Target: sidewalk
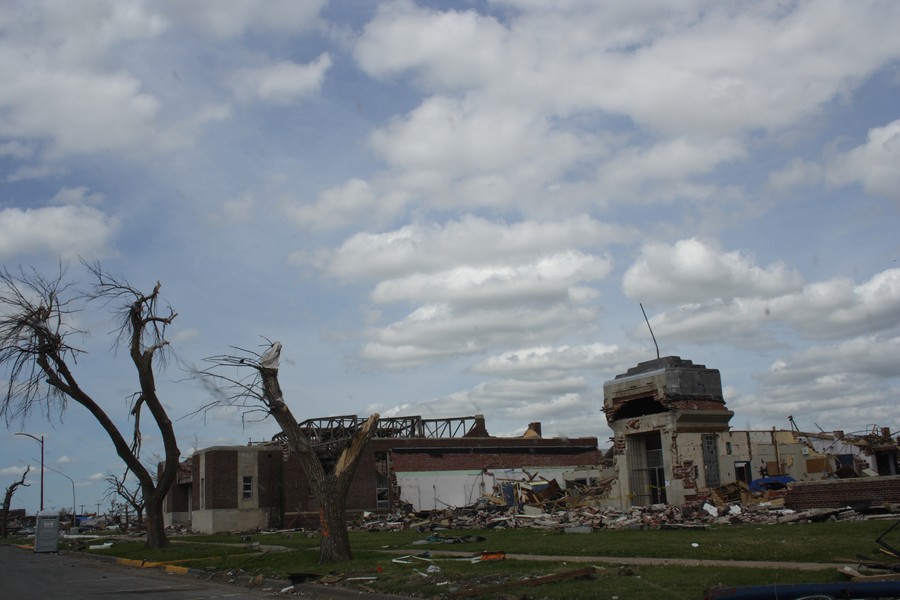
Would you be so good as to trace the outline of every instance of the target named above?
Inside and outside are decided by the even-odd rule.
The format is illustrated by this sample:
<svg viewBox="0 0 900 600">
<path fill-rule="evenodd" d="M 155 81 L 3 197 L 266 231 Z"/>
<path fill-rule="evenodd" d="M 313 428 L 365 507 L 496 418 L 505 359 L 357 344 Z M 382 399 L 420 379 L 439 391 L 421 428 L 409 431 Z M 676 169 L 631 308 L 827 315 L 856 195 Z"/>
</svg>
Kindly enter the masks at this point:
<svg viewBox="0 0 900 600">
<path fill-rule="evenodd" d="M 513 554 L 506 553 L 506 558 L 511 560 L 583 563 L 596 563 L 642 565 L 714 566 L 719 567 L 785 569 L 809 571 L 819 570 L 840 569 L 848 563 L 773 562 L 768 561 L 723 560 L 671 558 L 622 557 L 602 556 L 576 556 Z M 465 552 L 438 550 L 428 550 L 431 557 L 463 558 L 472 557 L 473 552 Z M 404 555 L 421 555 L 421 549 L 404 549 L 399 550 L 384 550 L 385 553 Z"/>
</svg>

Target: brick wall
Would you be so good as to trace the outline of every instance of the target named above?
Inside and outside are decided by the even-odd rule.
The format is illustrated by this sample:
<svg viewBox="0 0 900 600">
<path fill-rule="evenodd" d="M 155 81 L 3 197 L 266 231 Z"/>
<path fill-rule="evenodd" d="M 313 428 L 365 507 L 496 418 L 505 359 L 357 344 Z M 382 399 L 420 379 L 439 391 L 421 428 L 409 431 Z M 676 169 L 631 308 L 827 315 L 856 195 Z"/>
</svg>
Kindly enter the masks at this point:
<svg viewBox="0 0 900 600">
<path fill-rule="evenodd" d="M 282 455 L 279 447 L 270 449 L 264 449 L 257 453 L 257 467 L 258 479 L 256 487 L 258 495 L 258 508 L 274 509 L 274 514 L 280 515 L 282 508 L 282 492 L 281 487 L 282 481 L 281 477 Z"/>
<path fill-rule="evenodd" d="M 316 512 L 318 508 L 315 499 L 311 493 L 307 478 L 295 454 L 291 454 L 288 461 L 284 463 L 284 510 L 288 512 L 300 511 L 305 512 Z M 375 460 L 374 453 L 367 449 L 360 458 L 348 492 L 347 505 L 347 510 L 373 510 L 376 502 L 375 494 Z"/>
<path fill-rule="evenodd" d="M 237 471 L 238 457 L 237 452 L 230 450 L 215 450 L 206 452 L 205 461 L 206 509 L 232 509 L 238 507 L 238 476 Z"/>
<path fill-rule="evenodd" d="M 597 466 L 603 465 L 602 452 L 594 451 L 563 455 L 519 453 L 448 453 L 437 455 L 422 453 L 393 453 L 391 459 L 392 470 L 400 472 L 421 471 L 445 471 L 500 468 L 504 469 L 530 467 Z"/>
<path fill-rule="evenodd" d="M 814 508 L 833 508 L 865 504 L 900 503 L 900 476 L 881 477 L 827 480 L 808 482 L 796 482 L 789 485 L 785 498 L 785 506 L 795 510 Z"/>
<path fill-rule="evenodd" d="M 190 482 L 182 484 L 173 484 L 168 491 L 165 502 L 165 512 L 187 512 L 189 507 L 189 497 L 192 491 Z"/>
</svg>

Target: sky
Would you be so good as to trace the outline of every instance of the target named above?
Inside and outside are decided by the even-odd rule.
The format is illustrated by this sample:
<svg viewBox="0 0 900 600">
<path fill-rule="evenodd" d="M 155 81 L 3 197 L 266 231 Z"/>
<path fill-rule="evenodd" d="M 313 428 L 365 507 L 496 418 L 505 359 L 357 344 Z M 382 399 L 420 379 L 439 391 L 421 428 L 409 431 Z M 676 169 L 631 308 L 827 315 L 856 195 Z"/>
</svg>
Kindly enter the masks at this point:
<svg viewBox="0 0 900 600">
<path fill-rule="evenodd" d="M 544 436 L 595 436 L 606 449 L 611 432 L 602 413 L 603 383 L 657 353 L 640 306 L 644 306 L 662 355 L 676 355 L 719 370 L 734 429 L 800 428 L 861 432 L 876 426 L 900 430 L 896 404 L 900 383 L 900 3 L 890 1 L 549 1 L 157 0 L 5 0 L 0 12 L 0 265 L 55 274 L 62 263 L 76 286 L 88 284 L 81 260 L 96 261 L 144 291 L 161 282 L 161 296 L 179 314 L 167 333 L 174 359 L 156 376 L 184 456 L 201 447 L 266 440 L 279 431 L 273 421 L 230 407 L 194 415 L 212 396 L 188 371 L 235 346 L 262 351 L 272 339 L 283 343 L 280 377 L 287 401 L 299 419 L 352 414 L 436 418 L 484 414 L 491 435 L 521 435 L 531 421 L 542 422 Z M 45 507 L 106 508 L 104 475 L 125 470 L 108 439 L 83 408 L 71 402 L 65 413 L 14 420 L 0 434 L 0 487 L 5 489 L 29 464 L 39 471 L 40 446 L 17 431 L 45 437 Z M 125 352 L 116 351 L 110 312 L 92 304 L 74 315 L 72 326 L 87 332 L 74 374 L 125 431 L 137 378 Z M 12 505 L 36 511 L 40 484 L 34 469 Z M 142 459 L 152 462 L 160 440 L 145 418 Z"/>
</svg>

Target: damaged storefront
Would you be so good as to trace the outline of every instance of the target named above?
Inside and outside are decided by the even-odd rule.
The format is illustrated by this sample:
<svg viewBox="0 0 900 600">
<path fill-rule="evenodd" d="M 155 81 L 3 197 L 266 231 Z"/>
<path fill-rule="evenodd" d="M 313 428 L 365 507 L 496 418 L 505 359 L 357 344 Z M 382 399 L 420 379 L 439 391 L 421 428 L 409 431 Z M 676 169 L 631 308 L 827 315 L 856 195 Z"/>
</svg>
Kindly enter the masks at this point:
<svg viewBox="0 0 900 600">
<path fill-rule="evenodd" d="M 614 435 L 612 453 L 615 463 L 615 478 L 609 497 L 610 504 L 621 508 L 659 504 L 681 504 L 695 499 L 700 487 L 716 487 L 722 483 L 719 446 L 721 434 L 727 432 L 732 412 L 725 408 L 719 372 L 677 357 L 671 356 L 642 363 L 604 384 L 604 412 Z"/>
<path fill-rule="evenodd" d="M 641 363 L 604 384 L 604 413 L 613 432 L 613 446 L 608 456 L 612 462 L 613 480 L 605 505 L 621 509 L 658 504 L 679 505 L 708 498 L 718 489 L 730 487 L 747 491 L 784 490 L 794 482 L 811 482 L 847 478 L 892 476 L 897 474 L 898 444 L 888 428 L 873 427 L 871 431 L 848 435 L 841 431 L 799 432 L 790 416 L 791 429 L 732 431 L 728 425 L 733 414 L 725 405 L 719 371 L 676 356 L 669 356 Z"/>
</svg>

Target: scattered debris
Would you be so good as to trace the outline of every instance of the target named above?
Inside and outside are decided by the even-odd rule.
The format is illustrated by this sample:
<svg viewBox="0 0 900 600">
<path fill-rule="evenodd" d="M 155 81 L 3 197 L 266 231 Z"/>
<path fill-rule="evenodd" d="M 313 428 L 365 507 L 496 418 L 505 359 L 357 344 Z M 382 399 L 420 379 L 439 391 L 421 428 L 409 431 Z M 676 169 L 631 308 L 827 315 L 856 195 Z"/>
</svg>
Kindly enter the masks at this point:
<svg viewBox="0 0 900 600">
<path fill-rule="evenodd" d="M 501 592 L 515 586 L 527 586 L 532 587 L 565 580 L 592 578 L 597 568 L 595 566 L 586 568 L 558 573 L 539 577 L 533 577 L 500 584 L 480 587 L 452 593 L 449 597 L 469 597 Z"/>
<path fill-rule="evenodd" d="M 558 531 L 568 533 L 585 533 L 605 529 L 705 529 L 714 525 L 747 523 L 756 524 L 792 523 L 831 520 L 860 520 L 868 518 L 897 518 L 900 509 L 898 505 L 870 506 L 863 512 L 859 507 L 823 508 L 797 511 L 783 507 L 783 498 L 770 498 L 769 493 L 750 495 L 743 486 L 736 501 L 724 502 L 723 498 L 732 496 L 733 492 L 710 494 L 709 498 L 677 506 L 662 504 L 630 508 L 624 511 L 602 505 L 585 503 L 583 498 L 576 501 L 555 499 L 551 509 L 544 500 L 537 504 L 519 504 L 507 507 L 481 502 L 469 507 L 423 512 L 394 513 L 387 515 L 369 515 L 370 519 L 356 525 L 355 529 L 365 531 L 379 531 L 411 529 L 432 533 L 412 543 L 416 545 L 441 544 L 460 544 L 486 541 L 480 536 L 451 536 L 438 532 L 445 530 L 528 528 Z"/>
</svg>

